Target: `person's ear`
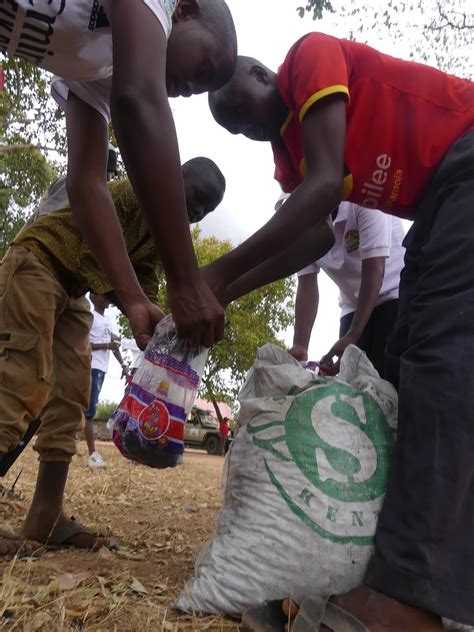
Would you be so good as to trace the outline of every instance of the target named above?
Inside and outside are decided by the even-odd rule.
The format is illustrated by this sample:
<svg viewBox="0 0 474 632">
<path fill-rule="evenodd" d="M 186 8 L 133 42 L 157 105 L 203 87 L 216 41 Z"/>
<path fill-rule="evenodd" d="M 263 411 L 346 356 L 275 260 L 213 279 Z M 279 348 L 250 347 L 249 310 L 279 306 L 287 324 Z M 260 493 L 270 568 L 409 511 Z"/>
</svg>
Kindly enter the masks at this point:
<svg viewBox="0 0 474 632">
<path fill-rule="evenodd" d="M 259 82 L 265 84 L 263 85 L 268 85 L 270 80 L 269 76 L 266 70 L 261 66 L 257 65 L 253 65 L 250 69 L 250 74 L 259 81 Z"/>
<path fill-rule="evenodd" d="M 172 19 L 174 23 L 191 19 L 195 19 L 199 16 L 200 10 L 198 0 L 181 0 L 178 4 L 177 8 L 173 14 Z"/>
</svg>

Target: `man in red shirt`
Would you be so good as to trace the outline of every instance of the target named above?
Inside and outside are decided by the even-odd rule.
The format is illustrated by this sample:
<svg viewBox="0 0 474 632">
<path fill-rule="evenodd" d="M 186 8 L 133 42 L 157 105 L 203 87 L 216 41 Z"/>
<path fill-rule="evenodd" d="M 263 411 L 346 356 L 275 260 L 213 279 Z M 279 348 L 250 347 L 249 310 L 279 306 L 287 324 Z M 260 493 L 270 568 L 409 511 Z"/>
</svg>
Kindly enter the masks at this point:
<svg viewBox="0 0 474 632">
<path fill-rule="evenodd" d="M 327 602 L 304 603 L 296 620 L 307 630 L 319 618 L 322 630 L 340 630 L 342 625 L 328 622 L 340 616 L 349 630 L 429 632 L 442 629 L 441 616 L 474 625 L 474 549 L 472 542 L 474 507 L 474 389 L 472 366 L 474 345 L 474 84 L 422 65 L 391 58 L 367 46 L 312 32 L 293 45 L 277 75 L 254 59 L 241 57 L 231 82 L 208 99 L 215 119 L 233 133 L 272 143 L 276 168 L 275 177 L 291 197 L 270 221 L 244 243 L 208 267 L 205 276 L 224 304 L 259 286 L 295 272 L 326 253 L 334 242 L 326 219 L 342 199 L 415 220 L 406 242 L 407 250 L 401 281 L 398 321 L 387 351 L 387 376 L 399 389 L 399 427 L 391 476 L 376 534 L 376 548 L 362 587 Z M 250 629 L 260 629 L 256 622 L 270 613 L 263 608 L 243 617 Z"/>
<path fill-rule="evenodd" d="M 219 421 L 220 433 L 221 444 L 220 447 L 220 453 L 221 455 L 225 454 L 225 448 L 229 432 L 228 418 L 226 417 Z"/>
</svg>

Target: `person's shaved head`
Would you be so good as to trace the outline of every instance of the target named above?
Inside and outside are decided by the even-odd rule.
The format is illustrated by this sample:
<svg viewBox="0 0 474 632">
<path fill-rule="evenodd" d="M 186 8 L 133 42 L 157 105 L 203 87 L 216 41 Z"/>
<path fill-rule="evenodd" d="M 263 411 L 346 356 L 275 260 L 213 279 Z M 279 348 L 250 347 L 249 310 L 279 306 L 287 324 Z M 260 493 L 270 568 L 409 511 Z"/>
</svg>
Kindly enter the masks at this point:
<svg viewBox="0 0 474 632">
<path fill-rule="evenodd" d="M 180 0 L 173 14 L 173 26 L 167 47 L 166 74 L 166 81 L 168 96 L 173 97 L 202 93 L 222 87 L 231 77 L 235 67 L 237 52 L 237 37 L 231 13 L 225 0 Z"/>
<path fill-rule="evenodd" d="M 190 223 L 194 223 L 200 221 L 217 207 L 222 200 L 225 192 L 226 184 L 225 178 L 218 166 L 210 159 L 205 157 L 197 157 L 188 161 L 182 165 L 183 176 L 188 216 Z"/>
<path fill-rule="evenodd" d="M 209 105 L 213 116 L 218 123 L 234 134 L 242 134 L 254 140 L 267 141 L 272 140 L 278 136 L 280 128 L 287 115 L 287 108 L 280 95 L 276 86 L 276 74 L 270 69 L 254 58 L 239 55 L 234 73 L 228 83 L 220 89 L 209 94 Z"/>
</svg>

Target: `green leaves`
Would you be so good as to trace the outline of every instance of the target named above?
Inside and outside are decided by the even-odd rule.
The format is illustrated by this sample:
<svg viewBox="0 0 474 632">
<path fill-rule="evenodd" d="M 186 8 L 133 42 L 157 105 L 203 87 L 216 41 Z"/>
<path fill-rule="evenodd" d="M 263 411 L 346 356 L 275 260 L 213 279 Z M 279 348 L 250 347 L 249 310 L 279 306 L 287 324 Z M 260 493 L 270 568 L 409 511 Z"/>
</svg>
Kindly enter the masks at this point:
<svg viewBox="0 0 474 632">
<path fill-rule="evenodd" d="M 313 20 L 322 19 L 324 10 L 334 14 L 334 8 L 329 0 L 308 0 L 308 1 L 305 7 L 298 7 L 297 10 L 300 18 L 303 18 L 306 12 L 313 12 Z"/>
<path fill-rule="evenodd" d="M 5 89 L 0 95 L 0 258 L 11 240 L 22 226 L 31 206 L 37 202 L 55 176 L 65 153 L 65 138 L 62 114 L 49 98 L 49 82 L 46 73 L 35 67 L 12 58 L 0 56 L 0 61 L 5 71 Z"/>
</svg>

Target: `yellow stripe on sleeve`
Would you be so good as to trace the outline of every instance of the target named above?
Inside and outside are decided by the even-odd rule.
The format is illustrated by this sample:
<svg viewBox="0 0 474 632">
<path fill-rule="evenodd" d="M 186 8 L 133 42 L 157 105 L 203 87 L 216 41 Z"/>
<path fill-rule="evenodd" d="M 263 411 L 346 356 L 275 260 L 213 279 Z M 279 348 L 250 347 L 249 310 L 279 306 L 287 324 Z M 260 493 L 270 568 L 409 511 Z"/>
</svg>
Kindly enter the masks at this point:
<svg viewBox="0 0 474 632">
<path fill-rule="evenodd" d="M 342 200 L 347 200 L 352 191 L 353 187 L 353 178 L 352 174 L 349 174 L 344 177 L 342 195 Z"/>
<path fill-rule="evenodd" d="M 341 93 L 345 93 L 349 98 L 349 91 L 347 86 L 341 84 L 337 84 L 320 90 L 311 96 L 304 104 L 301 109 L 299 115 L 299 119 L 301 123 L 307 112 L 311 107 L 314 103 L 323 98 L 332 94 Z"/>
<path fill-rule="evenodd" d="M 289 111 L 288 115 L 280 129 L 280 135 L 283 137 L 284 134 L 293 117 L 293 113 L 290 111 Z"/>
<path fill-rule="evenodd" d="M 305 158 L 303 158 L 300 163 L 299 169 L 300 171 L 300 173 L 303 177 L 304 178 L 306 177 L 308 172 L 306 163 Z"/>
</svg>

